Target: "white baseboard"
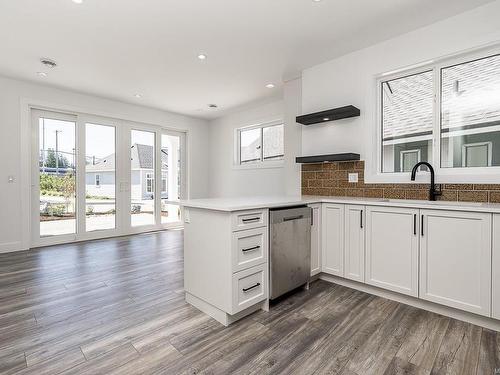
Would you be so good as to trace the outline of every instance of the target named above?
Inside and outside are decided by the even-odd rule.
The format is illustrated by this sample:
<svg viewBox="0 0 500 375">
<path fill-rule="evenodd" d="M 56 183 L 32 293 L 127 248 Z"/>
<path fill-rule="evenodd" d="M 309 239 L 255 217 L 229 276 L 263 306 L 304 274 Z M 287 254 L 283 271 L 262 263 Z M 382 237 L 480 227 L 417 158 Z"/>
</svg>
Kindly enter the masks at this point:
<svg viewBox="0 0 500 375">
<path fill-rule="evenodd" d="M 439 314 L 470 323 L 493 330 L 500 332 L 500 320 L 493 319 L 442 305 L 427 301 L 418 298 L 405 295 L 362 283 L 323 273 L 322 272 L 319 279 L 329 282 L 347 287 L 395 301 Z"/>
<path fill-rule="evenodd" d="M 16 242 L 0 243 L 0 253 L 18 252 L 19 251 L 28 250 L 27 248 L 23 248 L 21 241 L 14 241 Z"/>
</svg>

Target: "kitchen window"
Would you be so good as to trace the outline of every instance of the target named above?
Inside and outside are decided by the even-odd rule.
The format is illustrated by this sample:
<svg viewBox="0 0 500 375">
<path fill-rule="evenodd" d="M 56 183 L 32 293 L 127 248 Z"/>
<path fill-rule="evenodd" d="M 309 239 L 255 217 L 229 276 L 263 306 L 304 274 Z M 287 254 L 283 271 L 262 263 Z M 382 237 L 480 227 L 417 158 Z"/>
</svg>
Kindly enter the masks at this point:
<svg viewBox="0 0 500 375">
<path fill-rule="evenodd" d="M 277 123 L 270 123 L 254 126 L 242 128 L 236 130 L 236 143 L 235 161 L 238 166 L 269 166 L 281 164 L 284 157 L 284 125 L 281 122 Z"/>
<path fill-rule="evenodd" d="M 458 176 L 479 176 L 487 174 L 493 179 L 494 174 L 498 175 L 500 164 L 500 52 L 498 47 L 487 51 L 451 58 L 410 70 L 381 76 L 377 83 L 379 114 L 379 134 L 378 139 L 379 173 L 394 177 L 393 182 L 397 180 L 397 174 L 408 173 L 413 165 L 420 161 L 427 161 L 434 166 L 438 175 L 451 177 L 448 181 L 454 180 Z"/>
</svg>

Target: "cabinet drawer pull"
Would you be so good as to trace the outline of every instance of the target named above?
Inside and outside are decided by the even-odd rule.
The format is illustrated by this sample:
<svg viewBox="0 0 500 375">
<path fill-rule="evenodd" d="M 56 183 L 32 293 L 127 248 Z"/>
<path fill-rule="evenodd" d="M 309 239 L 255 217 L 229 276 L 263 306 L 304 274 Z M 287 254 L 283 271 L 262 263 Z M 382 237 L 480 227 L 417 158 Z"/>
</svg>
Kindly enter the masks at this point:
<svg viewBox="0 0 500 375">
<path fill-rule="evenodd" d="M 360 228 L 363 229 L 363 210 L 360 210 Z"/>
<path fill-rule="evenodd" d="M 243 292 L 247 292 L 251 290 L 260 286 L 261 285 L 260 283 L 256 283 L 256 284 L 252 286 L 247 288 L 243 288 L 242 290 Z"/>
<path fill-rule="evenodd" d="M 243 248 L 242 251 L 243 252 L 253 251 L 261 248 L 260 247 L 259 245 L 256 246 L 248 248 Z"/>
<path fill-rule="evenodd" d="M 417 235 L 416 230 L 417 230 L 416 227 L 416 216 L 418 215 L 414 214 L 413 222 L 414 230 L 414 235 Z"/>
<path fill-rule="evenodd" d="M 242 222 L 245 223 L 257 221 L 261 220 L 260 219 L 259 217 L 253 217 L 255 218 L 242 219 Z"/>
<path fill-rule="evenodd" d="M 424 215 L 421 215 L 421 236 L 424 236 Z"/>
</svg>

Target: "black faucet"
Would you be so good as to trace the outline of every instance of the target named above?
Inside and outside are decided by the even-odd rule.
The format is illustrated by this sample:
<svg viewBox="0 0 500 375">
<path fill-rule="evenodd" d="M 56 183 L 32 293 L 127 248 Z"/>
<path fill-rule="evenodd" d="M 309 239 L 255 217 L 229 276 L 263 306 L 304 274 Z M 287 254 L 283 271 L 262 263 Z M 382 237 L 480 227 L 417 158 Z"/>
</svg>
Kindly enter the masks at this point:
<svg viewBox="0 0 500 375">
<path fill-rule="evenodd" d="M 429 200 L 432 201 L 436 201 L 436 197 L 441 195 L 442 193 L 441 188 L 437 191 L 436 191 L 434 182 L 435 180 L 435 175 L 434 170 L 431 164 L 427 162 L 423 161 L 421 161 L 416 164 L 413 168 L 411 174 L 411 181 L 415 181 L 416 172 L 421 165 L 425 165 L 429 169 L 431 176 L 430 188 L 429 193 Z"/>
</svg>

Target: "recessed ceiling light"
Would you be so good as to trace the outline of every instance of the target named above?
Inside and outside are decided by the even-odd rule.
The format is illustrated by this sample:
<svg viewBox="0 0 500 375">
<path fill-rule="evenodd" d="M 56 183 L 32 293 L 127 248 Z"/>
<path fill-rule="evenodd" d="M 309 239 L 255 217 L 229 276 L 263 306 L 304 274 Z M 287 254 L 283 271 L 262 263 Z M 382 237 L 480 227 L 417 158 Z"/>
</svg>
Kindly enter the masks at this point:
<svg viewBox="0 0 500 375">
<path fill-rule="evenodd" d="M 266 88 L 271 89 L 275 87 L 276 86 L 272 83 L 270 83 L 266 85 Z"/>
<path fill-rule="evenodd" d="M 197 56 L 199 60 L 205 60 L 207 59 L 207 55 L 203 54 L 200 54 Z"/>
<path fill-rule="evenodd" d="M 218 105 L 216 104 L 208 104 L 208 107 L 214 109 L 218 108 Z"/>
<path fill-rule="evenodd" d="M 323 0 L 312 0 L 313 2 L 318 3 L 322 1 Z"/>
<path fill-rule="evenodd" d="M 76 4 L 82 4 L 83 2 L 83 0 L 71 0 Z"/>
<path fill-rule="evenodd" d="M 135 96 L 133 97 L 137 98 L 141 98 L 144 96 L 141 94 L 137 93 L 133 95 Z"/>
<path fill-rule="evenodd" d="M 45 72 L 37 72 L 37 75 L 41 77 L 47 77 L 47 73 Z"/>
</svg>

